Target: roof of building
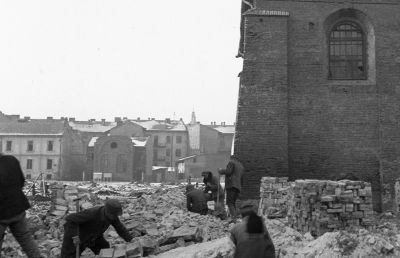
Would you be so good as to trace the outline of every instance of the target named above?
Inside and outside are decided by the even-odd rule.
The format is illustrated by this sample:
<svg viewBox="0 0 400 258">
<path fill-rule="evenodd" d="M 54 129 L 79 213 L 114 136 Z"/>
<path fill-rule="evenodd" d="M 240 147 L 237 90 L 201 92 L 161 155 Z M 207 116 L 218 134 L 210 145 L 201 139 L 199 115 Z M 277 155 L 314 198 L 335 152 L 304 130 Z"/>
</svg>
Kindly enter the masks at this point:
<svg viewBox="0 0 400 258">
<path fill-rule="evenodd" d="M 17 120 L 0 120 L 0 134 L 3 135 L 63 135 L 65 127 L 64 120 L 58 119 L 21 119 Z"/>
<path fill-rule="evenodd" d="M 146 146 L 147 142 L 150 137 L 131 137 L 131 140 L 134 146 L 140 147 L 144 147 Z M 88 145 L 88 147 L 94 147 L 95 144 L 99 137 L 92 137 L 89 142 Z"/>
<path fill-rule="evenodd" d="M 181 162 L 187 160 L 192 159 L 200 155 L 191 155 L 189 156 L 188 156 L 178 159 L 177 162 Z"/>
<path fill-rule="evenodd" d="M 273 10 L 253 9 L 251 9 L 244 12 L 243 15 L 248 15 L 265 16 L 289 16 L 289 12 L 285 11 Z"/>
<path fill-rule="evenodd" d="M 221 133 L 226 134 L 234 134 L 235 132 L 235 126 L 233 125 L 227 125 L 223 126 L 217 126 L 212 128 L 214 129 Z"/>
<path fill-rule="evenodd" d="M 144 128 L 148 131 L 187 131 L 187 130 L 186 126 L 182 120 L 172 120 L 168 121 L 162 120 L 129 120 L 131 121 L 137 124 L 138 124 Z"/>
<path fill-rule="evenodd" d="M 107 131 L 115 127 L 118 124 L 115 122 L 100 122 L 78 121 L 69 121 L 69 125 L 75 130 L 77 130 L 83 132 L 98 132 L 102 133 Z"/>
</svg>

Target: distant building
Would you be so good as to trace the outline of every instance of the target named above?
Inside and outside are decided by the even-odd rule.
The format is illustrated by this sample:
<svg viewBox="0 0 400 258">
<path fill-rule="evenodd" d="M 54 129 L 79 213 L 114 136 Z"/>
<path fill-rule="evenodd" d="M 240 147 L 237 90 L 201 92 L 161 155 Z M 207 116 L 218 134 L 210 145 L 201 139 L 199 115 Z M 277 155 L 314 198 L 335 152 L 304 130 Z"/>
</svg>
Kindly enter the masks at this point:
<svg viewBox="0 0 400 258">
<path fill-rule="evenodd" d="M 132 121 L 142 126 L 146 131 L 146 135 L 151 136 L 153 143 L 153 166 L 161 166 L 170 167 L 175 169 L 177 165 L 177 161 L 183 157 L 187 156 L 189 153 L 189 140 L 187 127 L 182 120 L 172 120 L 168 118 L 164 120 L 153 120 L 155 119 L 143 120 L 137 119 Z"/>
<path fill-rule="evenodd" d="M 187 125 L 190 145 L 190 154 L 178 160 L 180 170 L 184 171 L 187 176 L 196 177 L 200 177 L 202 171 L 208 170 L 216 173 L 217 169 L 225 167 L 229 160 L 235 127 L 234 125 L 226 125 L 224 122 L 218 125 L 214 122 L 209 125 L 204 125 L 196 121 L 195 115 L 193 111 L 192 115 L 192 119 L 189 125 Z"/>
<path fill-rule="evenodd" d="M 108 173 L 112 174 L 112 181 L 140 181 L 146 177 L 146 174 L 151 175 L 151 155 L 150 148 L 149 137 L 132 137 L 121 135 L 107 135 L 99 137 L 93 137 L 88 146 L 88 161 L 93 161 L 93 172 Z"/>
<path fill-rule="evenodd" d="M 104 118 L 97 122 L 94 118 L 87 121 L 77 121 L 72 117 L 68 119 L 69 125 L 74 131 L 78 133 L 80 141 L 73 143 L 71 154 L 72 152 L 72 167 L 71 171 L 66 178 L 70 180 L 91 180 L 92 176 L 93 162 L 87 159 L 88 155 L 87 152 L 88 148 L 88 144 L 93 137 L 99 137 L 105 135 L 105 133 L 117 125 L 117 121 L 120 121 L 120 118 L 116 118 L 114 122 L 107 122 Z"/>
<path fill-rule="evenodd" d="M 46 179 L 61 179 L 70 173 L 71 155 L 71 146 L 74 141 L 79 139 L 72 129 L 64 119 L 53 119 L 51 116 L 46 119 L 31 119 L 28 117 L 21 118 L 17 115 L 6 115 L 2 114 L 0 121 L 0 152 L 6 154 L 13 155 L 20 161 L 21 167 L 27 179 L 33 179 L 37 177 L 42 173 L 44 174 Z"/>
</svg>

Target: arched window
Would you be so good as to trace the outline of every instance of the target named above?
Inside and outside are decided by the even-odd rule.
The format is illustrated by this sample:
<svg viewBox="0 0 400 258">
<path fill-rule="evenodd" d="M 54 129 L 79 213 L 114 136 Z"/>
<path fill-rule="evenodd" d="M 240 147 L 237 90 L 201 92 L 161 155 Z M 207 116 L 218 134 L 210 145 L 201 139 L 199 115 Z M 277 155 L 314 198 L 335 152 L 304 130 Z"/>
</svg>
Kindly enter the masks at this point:
<svg viewBox="0 0 400 258">
<path fill-rule="evenodd" d="M 362 80 L 367 79 L 366 56 L 366 41 L 364 33 L 361 27 L 356 23 L 348 21 L 337 23 L 330 32 L 329 39 L 329 79 L 338 80 Z"/>
</svg>

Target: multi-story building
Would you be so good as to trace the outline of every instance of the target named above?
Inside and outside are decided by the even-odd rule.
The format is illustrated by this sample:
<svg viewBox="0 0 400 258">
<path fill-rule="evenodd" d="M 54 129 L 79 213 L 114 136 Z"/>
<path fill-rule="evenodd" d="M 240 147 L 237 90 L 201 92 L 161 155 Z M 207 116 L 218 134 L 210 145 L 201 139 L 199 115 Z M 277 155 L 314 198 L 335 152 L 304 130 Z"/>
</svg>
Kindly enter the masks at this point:
<svg viewBox="0 0 400 258">
<path fill-rule="evenodd" d="M 400 78 L 400 2 L 396 0 L 338 0 L 276 1 L 250 0 L 242 2 L 241 38 L 239 56 L 243 57 L 243 70 L 240 75 L 240 81 L 235 138 L 235 153 L 244 164 L 246 170 L 241 196 L 245 199 L 255 199 L 259 197 L 259 179 L 263 176 L 288 176 L 291 181 L 300 178 L 321 179 L 331 179 L 340 174 L 352 173 L 361 179 L 372 183 L 374 209 L 378 211 L 392 207 L 394 198 L 394 184 L 400 169 L 400 132 L 399 128 L 400 98 L 399 84 Z"/>
<path fill-rule="evenodd" d="M 21 167 L 27 179 L 38 177 L 42 172 L 46 179 L 61 179 L 70 172 L 71 144 L 76 137 L 73 132 L 72 129 L 64 119 L 53 119 L 51 116 L 46 119 L 30 119 L 29 117 L 19 118 L 19 116 L 9 116 L 5 115 L 0 120 L 0 152 L 6 154 L 13 155 L 20 161 Z"/>
<path fill-rule="evenodd" d="M 208 170 L 216 173 L 217 169 L 225 167 L 229 160 L 234 132 L 235 128 L 234 125 L 226 125 L 224 121 L 218 126 L 214 121 L 209 125 L 204 125 L 196 121 L 195 115 L 193 111 L 191 122 L 187 125 L 189 137 L 190 147 L 191 151 L 189 155 L 179 159 L 179 169 L 184 172 L 187 176 L 196 177 L 200 177 L 202 171 Z"/>
<path fill-rule="evenodd" d="M 188 155 L 189 151 L 189 140 L 187 127 L 182 120 L 173 120 L 169 119 L 161 120 L 156 120 L 154 119 L 144 120 L 137 119 L 132 121 L 142 126 L 145 130 L 146 135 L 151 137 L 153 141 L 153 166 L 162 166 L 176 168 L 178 160 Z"/>
</svg>

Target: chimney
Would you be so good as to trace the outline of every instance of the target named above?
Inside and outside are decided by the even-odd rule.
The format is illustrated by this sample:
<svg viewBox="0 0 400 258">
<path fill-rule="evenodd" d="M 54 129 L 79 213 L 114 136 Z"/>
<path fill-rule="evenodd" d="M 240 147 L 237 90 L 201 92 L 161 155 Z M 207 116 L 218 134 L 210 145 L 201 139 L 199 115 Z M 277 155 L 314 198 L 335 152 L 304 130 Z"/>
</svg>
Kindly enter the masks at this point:
<svg viewBox="0 0 400 258">
<path fill-rule="evenodd" d="M 140 121 L 140 117 L 137 117 L 137 121 Z"/>
<path fill-rule="evenodd" d="M 151 120 L 150 116 L 149 118 L 148 116 L 148 120 Z"/>
<path fill-rule="evenodd" d="M 74 117 L 70 117 L 69 120 L 70 121 L 75 122 L 75 118 Z"/>
<path fill-rule="evenodd" d="M 121 117 L 115 117 L 114 120 L 116 122 L 120 122 L 121 121 Z"/>
<path fill-rule="evenodd" d="M 45 118 L 48 120 L 53 120 L 53 117 L 50 116 L 50 117 Z"/>
<path fill-rule="evenodd" d="M 155 120 L 155 118 L 151 118 L 151 120 Z"/>
<path fill-rule="evenodd" d="M 123 120 L 128 120 L 128 118 L 127 117 L 123 117 Z"/>
<path fill-rule="evenodd" d="M 171 119 L 170 118 L 166 118 L 165 121 L 165 123 L 171 123 Z"/>
<path fill-rule="evenodd" d="M 24 120 L 29 121 L 30 119 L 30 117 L 29 116 L 25 116 L 24 119 Z"/>
<path fill-rule="evenodd" d="M 102 125 L 105 125 L 106 119 L 101 119 Z"/>
</svg>

